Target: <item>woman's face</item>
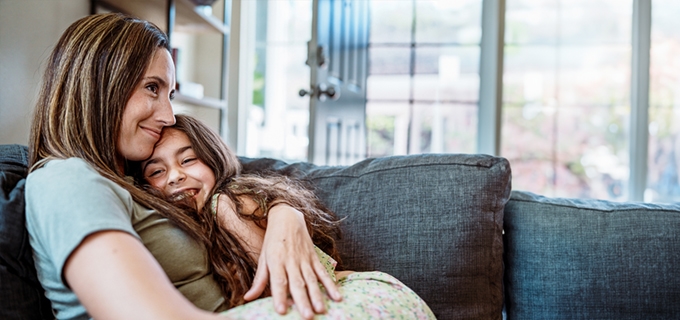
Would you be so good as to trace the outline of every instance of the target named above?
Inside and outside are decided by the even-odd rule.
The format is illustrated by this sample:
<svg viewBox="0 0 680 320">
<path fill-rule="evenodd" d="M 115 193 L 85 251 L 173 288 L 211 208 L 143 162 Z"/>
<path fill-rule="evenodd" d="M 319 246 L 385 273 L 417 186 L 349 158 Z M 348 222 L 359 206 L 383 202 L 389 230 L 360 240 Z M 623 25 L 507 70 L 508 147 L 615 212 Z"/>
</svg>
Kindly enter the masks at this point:
<svg viewBox="0 0 680 320">
<path fill-rule="evenodd" d="M 135 88 L 125 107 L 122 118 L 120 134 L 117 141 L 117 151 L 121 158 L 133 161 L 140 161 L 148 158 L 153 151 L 154 144 L 160 139 L 163 127 L 171 125 L 175 123 L 171 102 L 174 95 L 175 81 L 175 69 L 169 52 L 163 48 L 157 48 L 150 63 L 141 80 Z"/>
<path fill-rule="evenodd" d="M 150 158 L 142 163 L 142 167 L 144 179 L 155 188 L 162 192 L 164 196 L 172 200 L 180 200 L 188 197 L 196 203 L 196 208 L 201 209 L 207 202 L 215 183 L 215 174 L 204 162 L 199 159 L 193 149 L 189 139 L 185 133 L 173 128 L 165 128 L 160 140 L 156 145 Z"/>
</svg>

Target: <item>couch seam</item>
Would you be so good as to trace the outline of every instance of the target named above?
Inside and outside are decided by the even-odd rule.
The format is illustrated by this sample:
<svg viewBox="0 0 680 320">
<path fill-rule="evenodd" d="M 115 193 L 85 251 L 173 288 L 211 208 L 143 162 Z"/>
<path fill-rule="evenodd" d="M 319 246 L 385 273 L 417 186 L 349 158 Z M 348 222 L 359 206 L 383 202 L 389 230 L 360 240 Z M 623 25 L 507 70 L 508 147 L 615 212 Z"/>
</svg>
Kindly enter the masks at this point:
<svg viewBox="0 0 680 320">
<path fill-rule="evenodd" d="M 339 175 L 332 175 L 334 174 L 318 177 L 313 177 L 309 179 L 316 180 L 330 178 L 342 177 L 347 178 L 356 178 L 364 176 L 369 174 L 400 169 L 411 167 L 415 168 L 416 167 L 444 166 L 456 165 L 460 165 L 468 167 L 477 167 L 489 170 L 498 164 L 496 163 L 490 166 L 481 166 L 477 164 L 446 163 L 433 163 L 429 164 L 408 164 L 396 167 L 397 166 L 389 167 L 391 168 L 377 169 L 373 170 L 356 175 L 347 175 L 343 174 Z M 343 168 L 349 168 L 348 166 Z"/>
<path fill-rule="evenodd" d="M 575 206 L 563 204 L 555 203 L 547 203 L 539 202 L 534 200 L 514 199 L 509 199 L 508 204 L 512 201 L 527 203 L 533 203 L 538 205 L 555 206 L 566 208 L 572 208 L 582 210 L 586 210 L 602 212 L 613 213 L 624 211 L 652 210 L 657 211 L 667 212 L 674 213 L 678 213 L 676 210 L 663 208 L 652 208 L 644 207 L 628 208 L 606 209 L 595 208 L 589 207 Z"/>
<path fill-rule="evenodd" d="M 496 302 L 500 301 L 500 313 L 497 319 L 501 319 L 505 295 L 505 288 L 504 283 L 505 279 L 504 270 L 504 239 L 503 241 L 504 219 L 505 207 L 510 200 L 511 196 L 511 190 L 512 173 L 510 172 L 504 180 L 505 189 L 501 197 L 494 193 L 493 214 L 494 235 L 492 239 L 491 250 L 491 254 L 488 274 L 493 276 L 493 282 L 489 283 L 489 287 L 493 293 L 493 299 L 494 307 Z M 500 260 L 496 261 L 495 257 L 496 249 L 500 250 Z M 494 271 L 497 266 L 501 269 L 499 271 L 500 275 L 492 271 Z M 496 289 L 500 289 L 500 296 L 495 295 Z M 501 234 L 498 240 L 495 236 L 497 232 Z M 501 279 L 495 279 L 498 275 Z M 501 163 L 508 162 L 506 161 L 501 161 Z M 504 197 L 505 201 L 501 201 Z M 503 218 L 500 217 L 502 214 Z M 496 282 L 498 280 L 501 282 Z"/>
</svg>

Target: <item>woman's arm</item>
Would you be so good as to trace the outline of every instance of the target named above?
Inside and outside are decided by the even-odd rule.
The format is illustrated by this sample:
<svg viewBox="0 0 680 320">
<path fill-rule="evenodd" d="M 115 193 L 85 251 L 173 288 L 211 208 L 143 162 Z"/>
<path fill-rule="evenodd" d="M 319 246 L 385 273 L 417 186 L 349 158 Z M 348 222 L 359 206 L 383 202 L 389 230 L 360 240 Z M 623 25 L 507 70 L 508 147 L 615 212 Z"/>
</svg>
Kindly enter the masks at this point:
<svg viewBox="0 0 680 320">
<path fill-rule="evenodd" d="M 287 298 L 289 293 L 298 310 L 305 318 L 310 319 L 317 313 L 325 313 L 325 308 L 321 292 L 318 286 L 319 281 L 324 285 L 329 295 L 334 300 L 339 302 L 342 298 L 337 287 L 319 260 L 310 236 L 307 230 L 302 213 L 286 204 L 279 204 L 269 209 L 267 227 L 255 277 L 253 285 L 244 298 L 248 301 L 258 298 L 264 290 L 270 277 L 272 295 L 275 305 L 275 309 L 281 314 L 285 314 L 287 307 Z"/>
<path fill-rule="evenodd" d="M 66 262 L 63 273 L 66 281 L 93 319 L 225 319 L 227 318 L 198 309 L 174 287 L 158 263 L 140 241 L 127 233 L 119 231 L 101 231 L 86 237 L 80 245 L 75 249 Z"/>
<path fill-rule="evenodd" d="M 237 237 L 243 246 L 254 261 L 258 261 L 262 246 L 265 234 L 265 230 L 258 226 L 254 221 L 240 218 L 233 202 L 229 197 L 222 194 L 219 197 L 219 203 L 217 209 L 217 217 L 221 226 Z M 259 208 L 258 204 L 250 197 L 244 196 L 240 196 L 238 200 L 242 208 L 242 212 L 251 213 L 256 212 Z M 264 226 L 267 225 L 265 220 Z"/>
</svg>

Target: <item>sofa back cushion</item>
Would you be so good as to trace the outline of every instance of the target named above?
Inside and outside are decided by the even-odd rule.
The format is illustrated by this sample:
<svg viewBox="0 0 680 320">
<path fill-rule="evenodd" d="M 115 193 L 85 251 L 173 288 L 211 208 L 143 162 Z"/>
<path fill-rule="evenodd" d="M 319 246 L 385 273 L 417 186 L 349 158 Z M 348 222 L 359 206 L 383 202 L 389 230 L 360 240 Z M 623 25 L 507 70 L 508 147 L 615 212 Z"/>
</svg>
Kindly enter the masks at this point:
<svg viewBox="0 0 680 320">
<path fill-rule="evenodd" d="M 366 271 L 377 270 L 389 273 L 411 288 L 426 301 L 437 317 L 443 319 L 500 319 L 502 307 L 502 233 L 503 209 L 510 192 L 510 167 L 506 159 L 482 155 L 432 155 L 399 156 L 365 160 L 349 167 L 321 167 L 305 163 L 289 164 L 269 159 L 243 159 L 245 172 L 270 169 L 304 177 L 313 183 L 324 203 L 340 217 L 346 219 L 343 223 L 343 238 L 339 244 L 344 267 L 349 270 Z"/>
<path fill-rule="evenodd" d="M 669 205 L 549 198 L 526 192 L 514 191 L 505 211 L 505 257 L 506 310 L 509 319 L 677 319 L 680 311 L 680 205 Z"/>
<path fill-rule="evenodd" d="M 0 199 L 0 319 L 49 319 L 53 318 L 50 305 L 43 293 L 44 292 L 37 279 L 27 232 L 25 227 L 24 198 L 24 190 L 28 156 L 26 146 L 18 145 L 0 145 Z"/>
</svg>

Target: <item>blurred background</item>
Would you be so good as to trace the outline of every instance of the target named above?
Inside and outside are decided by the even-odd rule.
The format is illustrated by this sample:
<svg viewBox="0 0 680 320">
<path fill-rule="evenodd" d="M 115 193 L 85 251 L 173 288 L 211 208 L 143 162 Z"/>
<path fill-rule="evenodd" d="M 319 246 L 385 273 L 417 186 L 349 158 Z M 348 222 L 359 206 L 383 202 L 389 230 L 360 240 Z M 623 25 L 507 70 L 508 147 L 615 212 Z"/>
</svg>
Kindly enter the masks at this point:
<svg viewBox="0 0 680 320">
<path fill-rule="evenodd" d="M 509 159 L 513 173 L 513 189 L 530 191 L 549 196 L 605 199 L 619 201 L 680 202 L 680 32 L 680 1 L 666 0 L 359 0 L 367 3 L 367 33 L 365 73 L 364 93 L 365 131 L 361 158 L 424 153 L 492 153 Z M 228 32 L 196 39 L 193 31 L 181 30 L 172 35 L 173 46 L 179 47 L 178 82 L 183 85 L 203 84 L 176 105 L 178 112 L 197 113 L 224 135 L 241 156 L 270 157 L 292 162 L 310 160 L 310 121 L 313 126 L 314 96 L 298 94 L 300 89 L 310 89 L 310 75 L 315 72 L 309 63 L 316 6 L 312 0 L 218 0 L 207 13 L 231 28 Z M 0 143 L 27 143 L 27 128 L 44 60 L 61 32 L 74 20 L 90 12 L 89 0 L 0 0 Z M 503 31 L 495 52 L 502 62 L 496 72 L 498 86 L 497 121 L 489 120 L 483 111 L 485 86 L 493 86 L 484 71 L 486 52 L 483 36 L 492 33 L 491 26 Z M 198 67 L 182 61 L 207 61 L 218 59 L 225 66 L 208 65 L 203 72 L 211 75 L 196 75 Z M 498 138 L 489 149 L 480 150 L 485 133 L 494 131 Z M 208 98 L 208 106 L 196 107 L 192 100 Z M 228 113 L 238 105 L 238 115 L 226 120 Z M 500 17 L 489 13 L 489 7 L 502 10 Z"/>
</svg>

